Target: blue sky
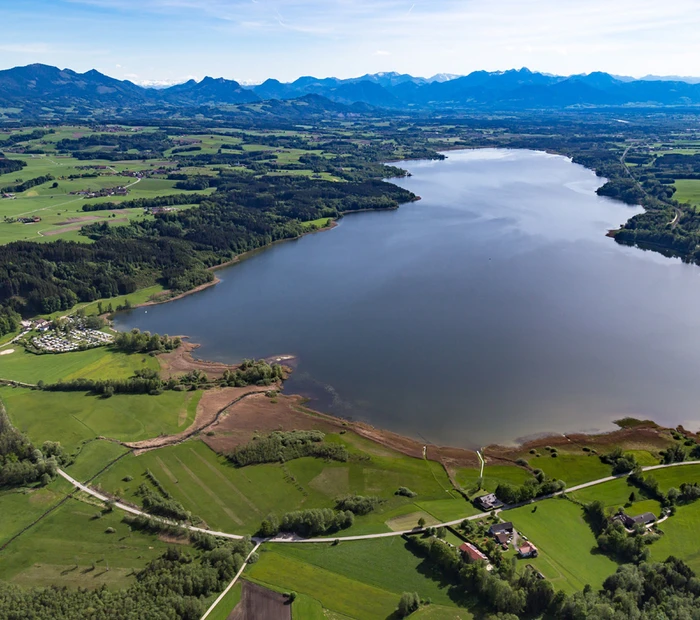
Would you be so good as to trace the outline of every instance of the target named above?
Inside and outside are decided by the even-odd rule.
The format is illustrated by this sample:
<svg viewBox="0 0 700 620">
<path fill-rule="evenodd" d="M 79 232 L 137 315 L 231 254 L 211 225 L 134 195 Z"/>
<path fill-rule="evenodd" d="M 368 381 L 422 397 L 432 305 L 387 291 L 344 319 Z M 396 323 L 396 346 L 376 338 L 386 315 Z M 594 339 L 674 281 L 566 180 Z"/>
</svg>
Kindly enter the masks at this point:
<svg viewBox="0 0 700 620">
<path fill-rule="evenodd" d="M 253 83 L 272 76 L 286 82 L 303 75 L 348 77 L 383 71 L 396 71 L 428 76 L 439 72 L 464 74 L 476 69 L 498 70 L 523 67 L 560 74 L 600 71 L 637 76 L 652 74 L 700 75 L 700 2 L 694 0 L 450 0 L 0 0 L 0 68 L 39 62 L 82 71 L 94 68 L 112 76 L 137 82 L 175 82 L 212 75 Z"/>
</svg>

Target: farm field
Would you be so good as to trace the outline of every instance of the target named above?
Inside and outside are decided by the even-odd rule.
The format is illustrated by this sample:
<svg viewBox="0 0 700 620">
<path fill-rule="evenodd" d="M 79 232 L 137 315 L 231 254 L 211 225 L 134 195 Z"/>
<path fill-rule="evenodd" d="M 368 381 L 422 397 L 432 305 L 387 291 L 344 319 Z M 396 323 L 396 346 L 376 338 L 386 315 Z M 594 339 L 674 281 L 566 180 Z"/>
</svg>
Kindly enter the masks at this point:
<svg viewBox="0 0 700 620">
<path fill-rule="evenodd" d="M 430 598 L 434 603 L 447 606 L 457 607 L 459 601 L 468 604 L 469 600 L 461 601 L 459 594 L 452 586 L 430 571 L 429 565 L 423 558 L 415 556 L 407 547 L 402 536 L 381 539 L 361 541 L 342 542 L 338 545 L 324 544 L 305 545 L 277 544 L 270 546 L 272 552 L 319 568 L 341 576 L 392 592 L 399 596 L 406 591 L 417 592 L 422 599 Z"/>
<path fill-rule="evenodd" d="M 677 179 L 674 183 L 676 190 L 674 197 L 677 200 L 682 203 L 687 203 L 697 208 L 700 204 L 700 180 L 692 179 Z"/>
<path fill-rule="evenodd" d="M 387 500 L 369 515 L 356 518 L 354 526 L 342 533 L 357 534 L 391 531 L 385 522 L 397 513 L 404 514 L 420 511 L 416 501 L 445 497 L 447 478 L 439 464 L 396 454 L 390 457 L 373 455 L 368 459 L 339 463 L 310 458 L 296 459 L 283 464 L 273 463 L 235 468 L 200 441 L 195 440 L 145 453 L 139 456 L 127 455 L 96 480 L 104 489 L 137 503 L 139 498 L 135 494 L 146 469 L 150 469 L 170 494 L 213 528 L 236 533 L 253 534 L 269 513 L 281 514 L 298 509 L 334 506 L 336 499 L 345 494 L 376 495 Z M 459 516 L 473 513 L 474 509 L 462 499 L 448 499 L 450 513 Z M 399 486 L 407 486 L 419 495 L 412 499 L 393 494 Z M 341 436 L 330 435 L 329 439 L 341 441 Z M 129 482 L 123 481 L 130 476 L 134 479 Z M 342 439 L 353 436 L 348 432 Z"/>
<path fill-rule="evenodd" d="M 194 419 L 201 392 L 182 392 L 168 391 L 156 396 L 119 394 L 107 399 L 80 392 L 59 392 L 37 391 L 21 388 L 1 387 L 0 395 L 14 424 L 29 436 L 34 443 L 40 445 L 45 441 L 59 441 L 69 452 L 75 449 L 81 442 L 101 436 L 126 441 L 133 441 L 178 432 L 185 429 Z"/>
<path fill-rule="evenodd" d="M 512 522 L 517 530 L 527 536 L 539 550 L 539 557 L 524 561 L 530 563 L 543 573 L 551 582 L 554 587 L 568 593 L 580 590 L 587 584 L 596 589 L 600 587 L 606 577 L 615 572 L 618 564 L 596 551 L 596 538 L 583 518 L 581 508 L 575 504 L 564 499 L 552 499 L 538 502 L 536 507 L 526 506 L 508 511 L 502 515 Z"/>
</svg>

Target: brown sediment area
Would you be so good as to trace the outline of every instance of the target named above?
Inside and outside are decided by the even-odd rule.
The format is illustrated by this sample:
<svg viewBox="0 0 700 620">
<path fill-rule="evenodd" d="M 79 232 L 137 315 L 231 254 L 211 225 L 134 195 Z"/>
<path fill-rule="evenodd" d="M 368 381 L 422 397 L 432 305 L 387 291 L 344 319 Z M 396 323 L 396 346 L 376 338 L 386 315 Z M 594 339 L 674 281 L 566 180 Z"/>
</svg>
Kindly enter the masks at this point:
<svg viewBox="0 0 700 620">
<path fill-rule="evenodd" d="M 528 456 L 530 449 L 541 450 L 547 446 L 554 447 L 564 452 L 572 452 L 583 453 L 583 447 L 598 451 L 608 450 L 615 446 L 619 446 L 626 450 L 648 450 L 654 452 L 667 448 L 673 441 L 669 429 L 657 425 L 648 421 L 629 428 L 623 428 L 614 431 L 601 433 L 574 433 L 550 435 L 531 440 L 515 446 L 508 446 L 492 445 L 485 448 L 483 453 L 489 463 L 499 462 L 503 464 L 513 463 L 516 459 Z"/>
</svg>

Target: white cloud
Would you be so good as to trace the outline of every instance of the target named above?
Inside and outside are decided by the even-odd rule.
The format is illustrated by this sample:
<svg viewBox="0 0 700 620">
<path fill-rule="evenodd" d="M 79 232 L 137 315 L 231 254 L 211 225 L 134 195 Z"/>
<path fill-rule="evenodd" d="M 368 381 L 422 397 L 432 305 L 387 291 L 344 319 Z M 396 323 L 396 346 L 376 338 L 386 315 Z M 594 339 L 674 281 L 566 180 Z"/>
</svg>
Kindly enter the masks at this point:
<svg viewBox="0 0 700 620">
<path fill-rule="evenodd" d="M 9 43 L 0 44 L 0 52 L 4 52 L 22 54 L 44 54 L 50 52 L 50 48 L 47 44 L 43 43 L 13 44 Z"/>
<path fill-rule="evenodd" d="M 391 54 L 391 52 L 384 50 L 377 50 L 374 52 L 374 56 L 390 56 Z"/>
</svg>

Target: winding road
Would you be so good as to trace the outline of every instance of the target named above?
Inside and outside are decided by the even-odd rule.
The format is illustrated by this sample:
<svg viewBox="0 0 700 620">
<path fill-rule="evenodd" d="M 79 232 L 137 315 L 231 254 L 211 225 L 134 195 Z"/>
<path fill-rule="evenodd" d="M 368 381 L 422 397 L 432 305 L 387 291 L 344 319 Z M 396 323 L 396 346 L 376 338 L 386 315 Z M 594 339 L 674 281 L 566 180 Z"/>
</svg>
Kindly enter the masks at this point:
<svg viewBox="0 0 700 620">
<path fill-rule="evenodd" d="M 426 528 L 417 527 L 409 530 L 396 531 L 352 536 L 304 538 L 294 535 L 285 535 L 268 538 L 252 537 L 257 544 L 267 543 L 328 543 L 336 540 L 343 541 L 365 540 L 413 534 L 423 532 Z M 132 506 L 121 502 L 115 502 L 114 507 L 134 515 L 141 515 L 167 524 L 181 527 L 187 530 L 205 533 L 218 537 L 233 539 L 241 539 L 245 536 L 238 535 L 185 525 L 165 519 L 155 517 Z M 523 503 L 510 505 L 495 511 L 497 513 L 541 501 L 629 476 L 630 472 L 606 477 L 573 486 L 552 494 L 541 496 Z M 57 473 L 78 489 L 104 502 L 111 501 L 109 497 L 77 481 L 63 470 L 59 469 Z M 455 526 L 466 520 L 474 520 L 488 517 L 492 512 L 484 512 L 429 526 L 430 527 Z M 692 465 L 700 465 L 700 460 L 695 460 L 668 464 L 664 464 L 642 467 L 642 471 L 651 471 L 673 467 Z"/>
</svg>

